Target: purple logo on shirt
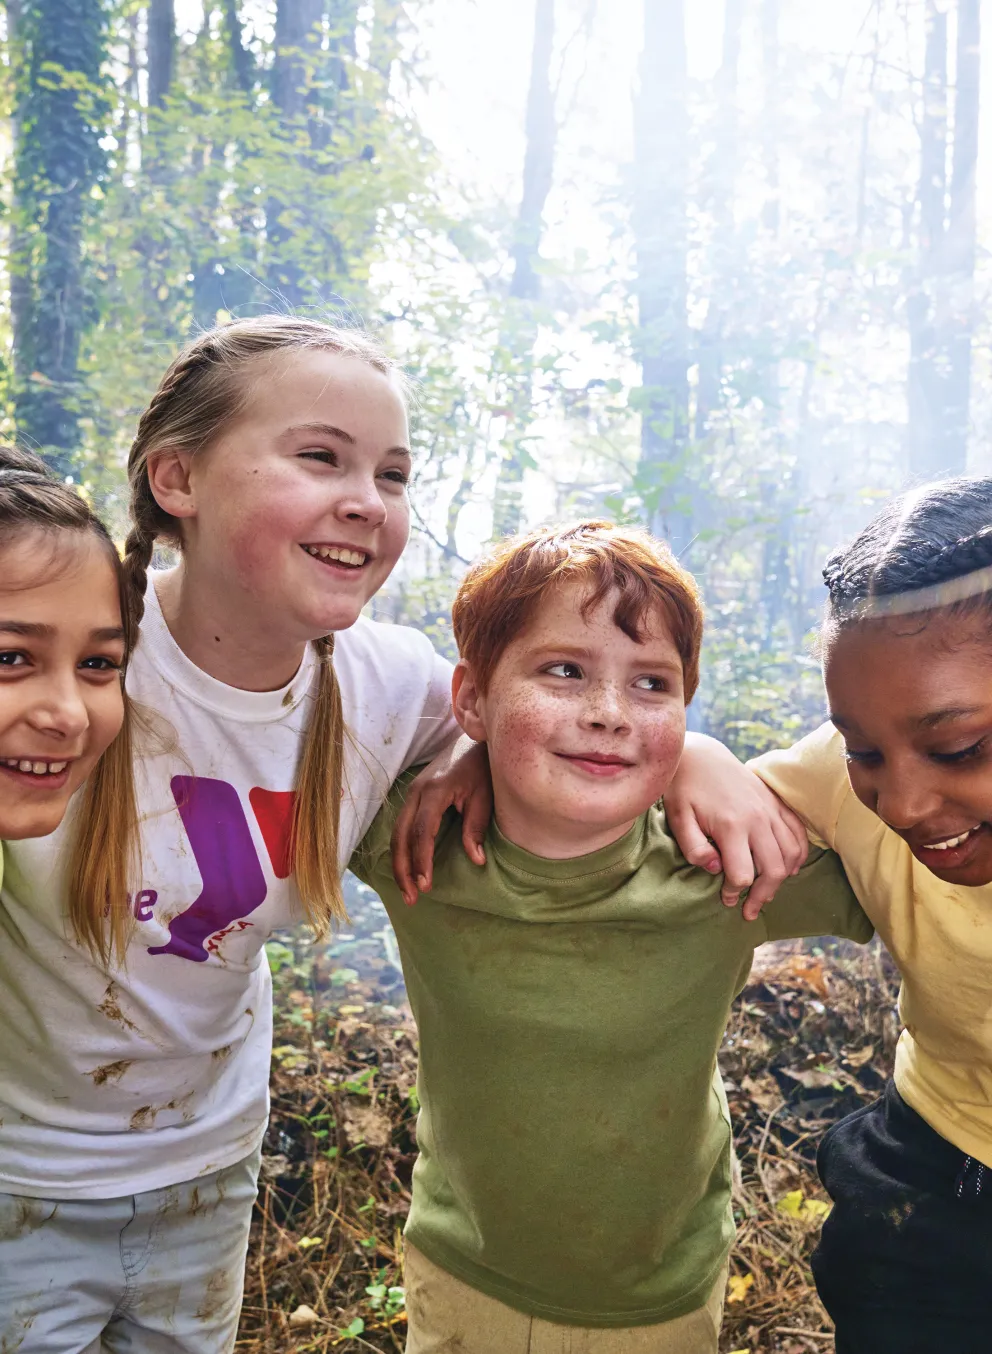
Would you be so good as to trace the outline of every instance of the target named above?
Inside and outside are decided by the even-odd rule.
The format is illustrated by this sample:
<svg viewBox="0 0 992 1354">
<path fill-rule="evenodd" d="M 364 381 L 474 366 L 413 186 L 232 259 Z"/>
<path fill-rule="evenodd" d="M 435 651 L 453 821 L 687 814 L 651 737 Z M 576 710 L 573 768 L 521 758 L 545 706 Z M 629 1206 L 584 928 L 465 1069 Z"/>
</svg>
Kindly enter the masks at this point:
<svg viewBox="0 0 992 1354">
<path fill-rule="evenodd" d="M 164 946 L 149 947 L 148 954 L 171 954 L 196 962 L 205 962 L 209 956 L 207 941 L 217 932 L 231 927 L 260 906 L 266 897 L 267 886 L 240 797 L 234 787 L 221 780 L 176 775 L 170 784 L 202 881 L 202 890 L 191 906 L 169 922 L 170 941 Z"/>
</svg>

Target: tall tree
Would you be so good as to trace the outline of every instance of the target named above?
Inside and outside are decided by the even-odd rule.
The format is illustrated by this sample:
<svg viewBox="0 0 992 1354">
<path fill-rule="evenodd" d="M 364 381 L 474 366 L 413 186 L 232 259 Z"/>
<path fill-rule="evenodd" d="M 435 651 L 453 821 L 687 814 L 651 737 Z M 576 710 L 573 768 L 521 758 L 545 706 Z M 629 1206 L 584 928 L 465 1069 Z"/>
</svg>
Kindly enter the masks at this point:
<svg viewBox="0 0 992 1354">
<path fill-rule="evenodd" d="M 684 0 L 644 0 L 644 38 L 635 108 L 635 176 L 632 220 L 636 258 L 636 295 L 638 307 L 637 351 L 641 366 L 642 386 L 638 394 L 642 423 L 638 484 L 652 530 L 668 537 L 677 554 L 688 548 L 691 530 L 691 489 L 686 475 L 689 446 L 689 335 L 687 313 L 687 196 L 689 128 Z"/>
<path fill-rule="evenodd" d="M 510 289 L 511 296 L 528 300 L 536 299 L 539 289 L 539 277 L 536 269 L 542 237 L 544 211 L 552 185 L 557 129 L 554 91 L 552 87 L 551 69 L 555 32 L 555 0 L 537 0 L 526 121 L 526 143 L 523 173 L 523 187 L 512 252 L 514 268 Z"/>
<path fill-rule="evenodd" d="M 709 188 L 712 222 L 712 282 L 706 317 L 699 339 L 698 378 L 695 417 L 695 439 L 700 442 L 706 436 L 711 416 L 718 407 L 725 356 L 724 345 L 729 293 L 734 289 L 738 264 L 737 235 L 735 228 L 735 205 L 739 131 L 738 86 L 744 0 L 725 0 L 722 59 L 716 82 L 717 112 L 713 151 L 710 159 Z"/>
<path fill-rule="evenodd" d="M 175 0 L 150 0 L 147 15 L 147 47 L 148 103 L 150 108 L 161 108 L 171 89 L 175 67 L 176 29 Z"/>
<path fill-rule="evenodd" d="M 504 363 L 502 401 L 506 411 L 507 429 L 494 503 L 493 536 L 514 534 L 521 526 L 523 474 L 530 459 L 525 442 L 533 417 L 534 347 L 537 329 L 533 305 L 540 293 L 539 261 L 547 199 L 552 188 L 557 131 L 555 97 L 551 73 L 555 36 L 555 0 L 537 0 L 525 129 L 525 150 L 521 199 L 512 246 L 513 270 L 509 287 L 510 302 L 500 348 Z"/>
<path fill-rule="evenodd" d="M 947 264 L 950 281 L 951 303 L 947 344 L 948 364 L 945 405 L 947 458 L 957 469 L 966 469 L 970 415 L 972 347 L 975 317 L 973 291 L 976 251 L 976 180 L 979 140 L 980 84 L 980 0 L 958 0 L 953 155 L 947 233 Z"/>
<path fill-rule="evenodd" d="M 954 113 L 950 133 L 948 126 L 948 13 L 939 0 L 926 0 L 926 35 L 918 199 L 920 260 L 906 300 L 911 349 L 908 386 L 910 470 L 924 477 L 963 473 L 966 467 L 970 402 L 975 250 L 975 180 L 978 151 L 980 63 L 980 0 L 958 0 Z M 948 182 L 948 155 L 952 172 Z"/>
<path fill-rule="evenodd" d="M 81 336 L 92 315 L 83 274 L 83 233 L 92 190 L 105 170 L 105 156 L 100 144 L 110 114 L 104 73 L 106 14 L 101 0 L 22 0 L 11 16 L 16 75 L 13 117 L 15 127 L 14 214 L 18 228 L 10 266 L 17 299 L 14 309 L 15 408 L 18 431 L 41 449 L 58 473 L 70 475 L 78 440 L 82 393 L 78 365 Z"/>
</svg>

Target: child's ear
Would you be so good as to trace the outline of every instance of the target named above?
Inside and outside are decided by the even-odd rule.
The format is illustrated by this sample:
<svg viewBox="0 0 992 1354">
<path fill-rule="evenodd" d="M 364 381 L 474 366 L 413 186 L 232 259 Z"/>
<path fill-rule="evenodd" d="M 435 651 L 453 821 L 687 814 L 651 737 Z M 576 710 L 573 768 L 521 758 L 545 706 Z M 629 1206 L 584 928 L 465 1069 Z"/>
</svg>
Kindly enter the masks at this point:
<svg viewBox="0 0 992 1354">
<path fill-rule="evenodd" d="M 172 449 L 166 449 L 149 458 L 147 470 L 150 489 L 158 505 L 173 518 L 188 518 L 196 516 L 195 497 L 190 478 L 191 453 Z"/>
<path fill-rule="evenodd" d="M 459 661 L 455 668 L 452 681 L 452 706 L 455 717 L 460 726 L 469 737 L 478 742 L 485 742 L 487 738 L 482 709 L 482 698 L 470 666 L 463 661 Z"/>
</svg>

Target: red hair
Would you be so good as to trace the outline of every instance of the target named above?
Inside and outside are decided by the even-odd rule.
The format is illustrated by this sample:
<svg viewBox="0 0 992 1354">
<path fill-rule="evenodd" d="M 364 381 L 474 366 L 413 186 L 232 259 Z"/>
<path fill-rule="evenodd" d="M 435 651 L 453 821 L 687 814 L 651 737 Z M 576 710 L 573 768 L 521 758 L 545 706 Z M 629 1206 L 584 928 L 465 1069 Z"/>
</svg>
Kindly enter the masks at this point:
<svg viewBox="0 0 992 1354">
<path fill-rule="evenodd" d="M 486 690 L 497 663 L 510 642 L 521 633 L 548 590 L 578 581 L 590 589 L 581 609 L 584 617 L 608 597 L 615 596 L 613 621 L 621 631 L 636 642 L 643 642 L 650 616 L 660 614 L 682 659 L 685 698 L 687 705 L 697 689 L 704 609 L 694 577 L 678 563 L 668 546 L 640 529 L 594 519 L 560 529 L 543 529 L 501 542 L 465 575 L 451 609 L 453 629 L 461 658 L 469 664 L 481 692 Z"/>
</svg>

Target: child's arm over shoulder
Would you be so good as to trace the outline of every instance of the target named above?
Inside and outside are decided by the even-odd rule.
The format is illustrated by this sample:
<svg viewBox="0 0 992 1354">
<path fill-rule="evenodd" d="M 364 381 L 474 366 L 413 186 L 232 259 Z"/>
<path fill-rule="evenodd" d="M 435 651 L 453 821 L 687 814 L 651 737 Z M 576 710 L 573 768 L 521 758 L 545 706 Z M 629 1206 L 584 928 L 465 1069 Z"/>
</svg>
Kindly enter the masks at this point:
<svg viewBox="0 0 992 1354">
<path fill-rule="evenodd" d="M 747 764 L 804 822 L 813 842 L 836 848 L 836 830 L 842 807 L 851 793 L 842 736 L 827 722 L 788 749 L 771 751 Z"/>
<path fill-rule="evenodd" d="M 798 875 L 785 881 L 772 901 L 765 904 L 758 923 L 764 930 L 764 941 L 809 936 L 834 935 L 865 943 L 872 938 L 875 929 L 861 907 L 849 883 L 841 860 L 835 852 L 814 846 Z"/>
<path fill-rule="evenodd" d="M 398 816 L 410 791 L 410 787 L 420 771 L 421 767 L 412 767 L 404 772 L 394 783 L 389 794 L 362 840 L 355 849 L 347 867 L 364 883 L 381 893 L 383 888 L 394 886 L 393 874 L 390 859 L 390 840 Z"/>
</svg>

